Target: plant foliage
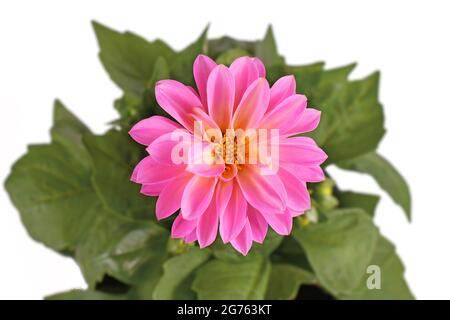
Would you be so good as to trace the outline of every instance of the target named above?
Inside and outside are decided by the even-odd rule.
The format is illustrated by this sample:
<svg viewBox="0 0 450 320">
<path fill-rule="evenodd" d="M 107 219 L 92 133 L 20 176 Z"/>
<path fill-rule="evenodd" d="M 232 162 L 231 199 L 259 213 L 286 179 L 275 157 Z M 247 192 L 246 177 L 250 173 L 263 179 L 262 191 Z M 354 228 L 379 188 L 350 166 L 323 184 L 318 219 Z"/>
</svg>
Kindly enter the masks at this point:
<svg viewBox="0 0 450 320">
<path fill-rule="evenodd" d="M 307 95 L 312 106 L 322 111 L 321 125 L 311 134 L 330 157 L 326 164 L 371 175 L 379 184 L 403 209 L 410 219 L 411 201 L 407 184 L 393 166 L 377 153 L 376 149 L 385 132 L 382 106 L 378 100 L 379 74 L 375 73 L 363 79 L 352 81 L 348 78 L 355 64 L 329 70 L 321 63 L 297 66 L 286 65 L 283 58 L 278 52 L 271 27 L 262 40 L 253 42 L 236 40 L 228 37 L 209 40 L 206 29 L 195 42 L 178 52 L 160 40 L 150 42 L 130 32 L 121 33 L 95 22 L 94 27 L 100 49 L 99 57 L 110 78 L 124 93 L 113 103 L 120 116 L 111 123 L 110 131 L 96 136 L 58 100 L 54 103 L 54 117 L 50 143 L 30 146 L 27 153 L 14 164 L 5 186 L 31 237 L 56 251 L 72 257 L 78 264 L 88 285 L 87 290 L 74 290 L 47 297 L 56 299 L 295 299 L 302 285 L 318 286 L 325 293 L 339 299 L 413 299 L 404 278 L 404 268 L 391 242 L 381 235 L 373 220 L 379 196 L 337 189 L 330 175 L 325 182 L 309 186 L 314 207 L 305 215 L 296 219 L 292 236 L 283 238 L 270 232 L 264 244 L 255 246 L 246 258 L 218 241 L 211 247 L 203 250 L 170 238 L 168 224 L 154 222 L 155 198 L 141 196 L 138 186 L 129 181 L 132 169 L 143 156 L 142 150 L 126 133 L 137 120 L 157 114 L 168 116 L 155 102 L 154 85 L 159 79 L 172 78 L 193 86 L 192 65 L 197 54 L 207 54 L 221 63 L 228 64 L 239 55 L 259 56 L 267 66 L 268 79 L 272 82 L 285 74 L 293 74 L 297 80 L 297 91 Z M 366 285 L 368 265 L 378 265 L 381 269 L 381 289 L 371 290 Z"/>
</svg>

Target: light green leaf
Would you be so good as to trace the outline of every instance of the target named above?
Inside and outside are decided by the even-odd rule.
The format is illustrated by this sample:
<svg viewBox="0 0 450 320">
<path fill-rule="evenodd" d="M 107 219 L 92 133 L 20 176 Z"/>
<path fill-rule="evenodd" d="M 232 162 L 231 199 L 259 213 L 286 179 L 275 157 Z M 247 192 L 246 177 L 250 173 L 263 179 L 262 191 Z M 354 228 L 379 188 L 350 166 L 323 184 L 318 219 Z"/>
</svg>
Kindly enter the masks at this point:
<svg viewBox="0 0 450 320">
<path fill-rule="evenodd" d="M 114 294 L 102 292 L 101 291 L 89 290 L 74 289 L 72 290 L 55 294 L 45 297 L 46 300 L 122 300 L 126 299 L 126 295 L 120 294 Z"/>
<path fill-rule="evenodd" d="M 242 49 L 238 48 L 234 48 L 227 51 L 222 54 L 216 59 L 216 63 L 219 64 L 223 64 L 229 66 L 236 59 L 243 56 L 249 56 L 250 54 L 246 51 Z"/>
<path fill-rule="evenodd" d="M 164 57 L 167 61 L 171 61 L 175 55 L 174 51 L 162 41 L 158 40 L 150 42 L 130 32 L 120 33 L 104 26 L 97 22 L 93 22 L 93 26 L 96 34 L 100 49 L 99 57 L 103 65 L 113 81 L 122 89 L 127 93 L 133 95 L 140 99 L 146 87 L 147 87 L 154 73 L 155 63 L 159 57 Z"/>
<path fill-rule="evenodd" d="M 56 250 L 67 250 L 72 251 L 90 224 L 92 215 L 95 215 L 97 199 L 90 182 L 90 172 L 76 160 L 60 145 L 54 143 L 50 145 L 40 145 L 30 146 L 27 153 L 15 163 L 5 185 L 13 203 L 19 211 L 24 225 L 32 238 Z"/>
<path fill-rule="evenodd" d="M 381 188 L 385 190 L 397 204 L 401 206 L 406 214 L 408 219 L 411 220 L 411 197 L 408 185 L 404 179 L 396 169 L 385 159 L 380 155 L 376 153 L 369 153 L 346 162 L 338 163 L 338 166 L 344 169 L 370 174 L 377 182 Z"/>
<path fill-rule="evenodd" d="M 82 135 L 91 132 L 87 126 L 83 123 L 71 112 L 58 100 L 55 100 L 54 104 L 53 119 L 53 125 L 51 129 L 51 134 L 52 140 L 62 146 L 70 153 L 72 157 L 76 159 L 86 168 L 90 167 L 90 159 L 86 149 L 82 141 Z"/>
<path fill-rule="evenodd" d="M 93 184 L 98 195 L 105 206 L 116 213 L 130 217 L 142 219 L 154 219 L 154 214 L 155 198 L 142 195 L 139 193 L 140 186 L 130 181 L 131 174 L 134 167 L 143 157 L 142 149 L 135 144 L 126 132 L 112 130 L 101 136 L 91 135 L 84 136 L 84 142 L 91 156 L 94 168 L 93 177 Z"/>
<path fill-rule="evenodd" d="M 209 252 L 206 250 L 202 250 L 198 248 L 194 247 L 184 254 L 175 256 L 164 263 L 164 273 L 156 287 L 153 295 L 154 299 L 160 299 L 164 300 L 175 299 L 191 299 L 195 298 L 195 295 L 190 288 L 193 277 L 193 272 L 207 260 L 209 256 Z"/>
<path fill-rule="evenodd" d="M 342 209 L 329 212 L 327 221 L 314 225 L 310 225 L 305 228 L 295 230 L 293 236 L 300 242 L 317 277 L 318 281 L 322 286 L 333 294 L 348 293 L 355 289 L 365 274 L 366 268 L 372 257 L 376 246 L 378 230 L 372 223 L 370 216 L 360 209 Z"/>
<path fill-rule="evenodd" d="M 360 300 L 373 299 L 379 300 L 384 299 L 414 299 L 414 297 L 410 291 L 403 275 L 404 273 L 404 268 L 402 263 L 395 251 L 395 247 L 387 239 L 380 235 L 378 238 L 376 249 L 374 254 L 369 264 L 372 266 L 378 266 L 380 271 L 380 283 L 381 285 L 379 289 L 375 288 L 369 289 L 367 285 L 368 280 L 373 284 L 368 278 L 372 275 L 376 275 L 373 273 L 367 273 L 358 286 L 351 292 L 338 296 L 342 299 L 356 299 Z"/>
<path fill-rule="evenodd" d="M 373 217 L 375 214 L 376 207 L 379 201 L 380 197 L 376 195 L 368 194 L 364 193 L 360 193 L 349 191 L 339 191 L 336 195 L 339 202 L 339 206 L 343 208 L 360 208 Z"/>
<path fill-rule="evenodd" d="M 54 106 L 54 125 L 52 129 L 52 136 L 54 140 L 51 144 L 30 146 L 27 153 L 14 164 L 10 175 L 4 183 L 14 205 L 18 208 L 23 223 L 32 238 L 56 250 L 63 251 L 73 251 L 78 241 L 82 238 L 89 226 L 96 209 L 97 199 L 90 182 L 90 174 L 89 161 L 85 160 L 85 150 L 81 143 L 81 135 L 90 131 L 87 127 L 57 100 Z"/>
<path fill-rule="evenodd" d="M 198 294 L 198 298 L 204 300 L 204 299 L 213 300 L 233 299 L 242 300 L 252 299 L 259 300 L 264 298 L 270 273 L 270 262 L 265 258 L 260 256 L 253 259 L 237 262 L 229 262 L 222 260 L 214 260 L 205 264 L 197 271 L 197 275 L 193 283 L 192 288 Z"/>
<path fill-rule="evenodd" d="M 272 266 L 269 283 L 265 298 L 269 300 L 290 300 L 296 297 L 299 289 L 302 284 L 313 284 L 315 280 L 314 274 L 293 265 L 287 264 L 273 264 Z"/>
<path fill-rule="evenodd" d="M 260 58 L 261 58 L 267 68 L 270 68 L 276 66 L 282 65 L 284 62 L 284 57 L 280 56 L 277 50 L 277 47 L 273 33 L 272 27 L 269 26 L 263 39 L 256 43 L 255 51 L 255 55 Z"/>
<path fill-rule="evenodd" d="M 157 260 L 166 254 L 166 246 L 168 238 L 168 232 L 164 229 L 151 222 L 146 222 L 134 221 L 122 216 L 119 216 L 99 206 L 97 213 L 97 219 L 93 222 L 89 233 L 82 242 L 78 245 L 75 256 L 86 280 L 90 287 L 94 287 L 96 283 L 100 282 L 105 274 L 109 275 L 125 283 L 134 284 L 133 277 L 138 274 L 138 270 L 150 261 Z"/>
</svg>

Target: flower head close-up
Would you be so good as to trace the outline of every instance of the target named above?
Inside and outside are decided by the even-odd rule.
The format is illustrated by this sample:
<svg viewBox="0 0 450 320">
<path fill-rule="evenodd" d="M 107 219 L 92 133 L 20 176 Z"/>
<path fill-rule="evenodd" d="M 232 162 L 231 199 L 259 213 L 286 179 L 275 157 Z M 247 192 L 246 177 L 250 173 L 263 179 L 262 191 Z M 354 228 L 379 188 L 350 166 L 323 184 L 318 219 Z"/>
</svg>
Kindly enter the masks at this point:
<svg viewBox="0 0 450 320">
<path fill-rule="evenodd" d="M 215 62 L 207 56 L 199 55 L 194 63 L 193 72 L 197 90 L 174 80 L 160 80 L 155 87 L 156 102 L 174 119 L 157 115 L 144 119 L 135 124 L 129 132 L 133 139 L 147 148 L 148 155 L 138 163 L 130 180 L 141 185 L 141 193 L 148 196 L 159 196 L 156 205 L 156 215 L 159 220 L 177 214 L 172 226 L 172 238 L 182 238 L 187 244 L 197 240 L 201 249 L 210 245 L 216 240 L 218 232 L 224 243 L 229 243 L 243 255 L 247 255 L 254 242 L 263 243 L 269 227 L 281 235 L 290 235 L 293 219 L 311 208 L 310 196 L 306 183 L 319 182 L 326 178 L 320 166 L 327 158 L 325 152 L 318 147 L 312 138 L 300 135 L 315 130 L 320 120 L 320 112 L 307 106 L 307 97 L 296 93 L 297 84 L 294 76 L 288 75 L 280 78 L 270 87 L 264 65 L 258 58 L 240 57 L 233 61 L 229 67 Z"/>
</svg>

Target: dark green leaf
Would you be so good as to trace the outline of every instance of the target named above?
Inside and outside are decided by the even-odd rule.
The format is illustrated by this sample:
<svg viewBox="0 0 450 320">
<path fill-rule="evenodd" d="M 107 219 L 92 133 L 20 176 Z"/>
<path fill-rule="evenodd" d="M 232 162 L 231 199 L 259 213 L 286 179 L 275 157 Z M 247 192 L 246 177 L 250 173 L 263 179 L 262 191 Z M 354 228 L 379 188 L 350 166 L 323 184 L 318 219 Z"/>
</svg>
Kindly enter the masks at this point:
<svg viewBox="0 0 450 320">
<path fill-rule="evenodd" d="M 411 219 L 411 197 L 408 185 L 404 179 L 396 169 L 385 159 L 377 153 L 369 153 L 357 158 L 338 164 L 341 168 L 369 174 L 376 180 L 380 187 L 386 191 L 396 203 L 402 207 L 409 220 Z"/>
<path fill-rule="evenodd" d="M 273 264 L 272 266 L 269 283 L 265 298 L 271 300 L 290 300 L 296 297 L 299 289 L 302 284 L 313 284 L 315 280 L 314 274 L 295 266 L 287 264 Z"/>
<path fill-rule="evenodd" d="M 364 193 L 360 193 L 349 191 L 339 191 L 336 195 L 338 199 L 340 208 L 360 208 L 373 217 L 375 214 L 376 207 L 379 201 L 380 197 L 376 195 L 368 194 Z"/>
<path fill-rule="evenodd" d="M 214 260 L 207 263 L 198 270 L 192 288 L 198 295 L 198 299 L 217 299 L 221 300 L 226 299 L 235 299 L 239 300 L 252 299 L 258 300 L 264 298 L 269 278 L 270 270 L 270 262 L 262 256 L 240 262 L 229 262 L 221 260 Z"/>
<path fill-rule="evenodd" d="M 375 249 L 377 238 L 377 229 L 373 224 L 369 215 L 359 209 L 344 209 L 340 210 L 336 210 L 328 214 L 328 221 L 314 225 L 310 225 L 305 228 L 295 230 L 293 236 L 300 242 L 306 253 L 309 261 L 314 270 L 320 284 L 334 294 L 351 292 L 360 282 L 373 255 Z"/>
<path fill-rule="evenodd" d="M 230 50 L 237 49 L 245 51 L 249 53 L 249 55 L 253 55 L 255 50 L 255 42 L 237 40 L 227 36 L 225 36 L 218 39 L 213 39 L 208 41 L 208 54 L 211 58 L 216 59 L 221 55 Z"/>
</svg>

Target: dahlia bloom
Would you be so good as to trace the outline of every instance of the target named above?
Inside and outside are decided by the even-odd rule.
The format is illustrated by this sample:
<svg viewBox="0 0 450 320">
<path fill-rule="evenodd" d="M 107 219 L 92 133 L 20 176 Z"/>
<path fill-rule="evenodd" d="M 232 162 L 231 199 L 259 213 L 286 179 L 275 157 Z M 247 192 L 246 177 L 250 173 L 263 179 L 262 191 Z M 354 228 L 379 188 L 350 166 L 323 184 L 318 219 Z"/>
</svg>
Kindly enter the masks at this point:
<svg viewBox="0 0 450 320">
<path fill-rule="evenodd" d="M 207 56 L 201 55 L 194 61 L 193 71 L 198 92 L 192 88 L 174 80 L 161 80 L 156 85 L 155 92 L 157 103 L 177 121 L 159 116 L 155 116 L 139 121 L 129 132 L 134 140 L 146 146 L 149 154 L 134 169 L 131 180 L 142 185 L 141 193 L 150 196 L 158 196 L 156 207 L 156 219 L 164 219 L 178 212 L 172 226 L 172 237 L 184 239 L 188 244 L 197 240 L 201 249 L 213 243 L 219 233 L 224 243 L 230 242 L 233 247 L 244 255 L 248 254 L 253 242 L 263 243 L 269 226 L 280 235 L 287 235 L 291 233 L 293 218 L 310 209 L 310 196 L 305 182 L 318 182 L 324 180 L 324 174 L 320 166 L 327 157 L 311 138 L 295 136 L 316 129 L 320 119 L 320 112 L 307 107 L 307 98 L 296 93 L 296 82 L 293 76 L 282 77 L 270 87 L 265 77 L 265 67 L 259 59 L 247 57 L 237 58 L 229 67 L 218 65 Z M 195 140 L 201 148 L 195 152 Z M 237 130 L 243 131 L 245 135 L 236 135 Z"/>
</svg>

